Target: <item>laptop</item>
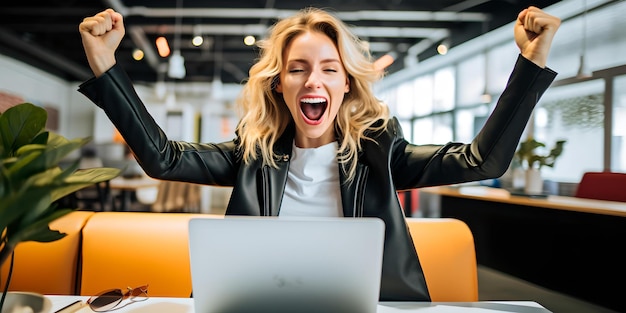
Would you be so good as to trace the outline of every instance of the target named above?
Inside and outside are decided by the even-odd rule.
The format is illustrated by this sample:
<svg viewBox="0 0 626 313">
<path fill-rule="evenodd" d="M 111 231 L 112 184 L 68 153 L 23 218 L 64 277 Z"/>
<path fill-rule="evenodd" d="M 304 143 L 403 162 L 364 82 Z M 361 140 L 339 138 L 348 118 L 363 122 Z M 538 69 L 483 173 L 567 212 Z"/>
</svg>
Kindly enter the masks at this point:
<svg viewBox="0 0 626 313">
<path fill-rule="evenodd" d="M 376 313 L 380 290 L 384 234 L 384 222 L 376 218 L 303 218 L 249 217 L 237 216 L 220 219 L 210 218 L 192 218 L 189 223 L 189 240 L 191 273 L 195 313 L 295 313 Z"/>
</svg>

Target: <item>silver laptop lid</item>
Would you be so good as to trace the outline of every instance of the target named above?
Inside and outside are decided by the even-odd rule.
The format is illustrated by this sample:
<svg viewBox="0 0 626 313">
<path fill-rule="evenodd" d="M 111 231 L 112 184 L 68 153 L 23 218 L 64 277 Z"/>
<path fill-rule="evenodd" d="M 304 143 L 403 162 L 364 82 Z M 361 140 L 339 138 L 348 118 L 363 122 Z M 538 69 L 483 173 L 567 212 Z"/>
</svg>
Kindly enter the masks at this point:
<svg viewBox="0 0 626 313">
<path fill-rule="evenodd" d="M 315 312 L 375 313 L 379 297 L 384 239 L 384 222 L 375 218 L 286 218 L 264 217 L 227 217 L 223 219 L 207 218 L 193 218 L 189 224 L 190 261 L 195 312 L 206 313 Z"/>
</svg>

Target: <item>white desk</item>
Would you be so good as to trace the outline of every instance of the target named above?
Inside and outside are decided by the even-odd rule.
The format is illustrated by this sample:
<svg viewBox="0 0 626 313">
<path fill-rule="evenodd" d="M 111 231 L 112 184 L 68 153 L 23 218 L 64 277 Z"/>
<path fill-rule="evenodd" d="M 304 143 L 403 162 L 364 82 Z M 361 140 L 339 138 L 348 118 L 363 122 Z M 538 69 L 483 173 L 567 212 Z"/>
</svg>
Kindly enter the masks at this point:
<svg viewBox="0 0 626 313">
<path fill-rule="evenodd" d="M 381 302 L 378 306 L 377 313 L 408 313 L 412 312 L 427 313 L 494 313 L 498 312 L 539 313 L 549 313 L 551 312 L 534 301 L 491 301 L 487 302 L 466 302 L 452 303 L 418 302 Z M 118 313 L 190 313 L 194 313 L 194 306 L 192 298 L 174 298 L 153 297 L 141 302 L 133 302 L 122 308 L 111 312 Z M 51 313 L 79 299 L 86 301 L 89 297 L 67 296 L 45 296 L 51 301 L 52 307 Z M 76 313 L 85 313 L 92 312 L 87 306 Z"/>
</svg>

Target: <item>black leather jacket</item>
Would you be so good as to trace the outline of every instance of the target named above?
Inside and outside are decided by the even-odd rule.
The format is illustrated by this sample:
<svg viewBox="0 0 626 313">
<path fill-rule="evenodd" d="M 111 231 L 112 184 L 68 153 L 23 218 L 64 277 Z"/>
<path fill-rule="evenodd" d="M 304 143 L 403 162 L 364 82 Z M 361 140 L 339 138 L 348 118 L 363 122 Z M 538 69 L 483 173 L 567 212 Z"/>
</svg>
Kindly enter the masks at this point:
<svg viewBox="0 0 626 313">
<path fill-rule="evenodd" d="M 396 119 L 391 119 L 386 130 L 375 135 L 376 143 L 365 141 L 359 156 L 355 179 L 348 183 L 341 171 L 341 193 L 344 216 L 349 217 L 379 217 L 386 223 L 385 243 L 380 301 L 429 301 L 430 297 L 418 257 L 404 219 L 403 211 L 397 197 L 397 191 L 428 186 L 458 183 L 499 177 L 506 171 L 536 102 L 557 75 L 551 69 L 542 69 L 524 58 L 519 56 L 506 88 L 487 123 L 471 144 L 451 143 L 443 145 L 412 145 L 404 139 L 400 126 Z M 194 143 L 170 141 L 148 113 L 135 92 L 132 83 L 123 70 L 117 64 L 100 77 L 83 83 L 78 90 L 104 110 L 123 136 L 146 173 L 154 178 L 233 187 L 231 198 L 226 213 L 232 215 L 251 215 L 274 216 L 278 215 L 286 181 L 294 133 L 293 127 L 284 132 L 275 149 L 278 156 L 278 168 L 263 166 L 259 160 L 245 165 L 237 153 L 236 140 L 222 143 Z"/>
</svg>

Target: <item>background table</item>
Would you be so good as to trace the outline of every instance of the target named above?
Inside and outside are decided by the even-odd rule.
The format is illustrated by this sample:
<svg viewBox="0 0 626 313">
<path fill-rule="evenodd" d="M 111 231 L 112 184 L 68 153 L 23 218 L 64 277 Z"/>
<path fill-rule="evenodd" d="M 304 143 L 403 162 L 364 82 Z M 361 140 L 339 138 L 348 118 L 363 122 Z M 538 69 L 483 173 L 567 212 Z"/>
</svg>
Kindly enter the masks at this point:
<svg viewBox="0 0 626 313">
<path fill-rule="evenodd" d="M 479 264 L 514 276 L 552 290 L 560 292 L 621 312 L 626 312 L 626 302 L 622 301 L 624 288 L 620 288 L 626 280 L 626 257 L 623 252 L 626 235 L 626 203 L 557 196 L 549 196 L 545 198 L 535 198 L 511 195 L 503 189 L 476 186 L 448 187 L 426 188 L 422 192 L 440 196 L 440 216 L 457 218 L 467 223 L 474 236 L 477 259 Z"/>
<path fill-rule="evenodd" d="M 138 189 L 143 188 L 155 187 L 159 185 L 160 181 L 146 176 L 140 176 L 142 177 L 133 178 L 117 177 L 109 181 L 109 187 L 112 191 L 117 189 L 120 193 L 121 201 L 119 211 L 124 211 L 128 210 L 131 206 L 133 193 L 137 191 Z"/>
</svg>

